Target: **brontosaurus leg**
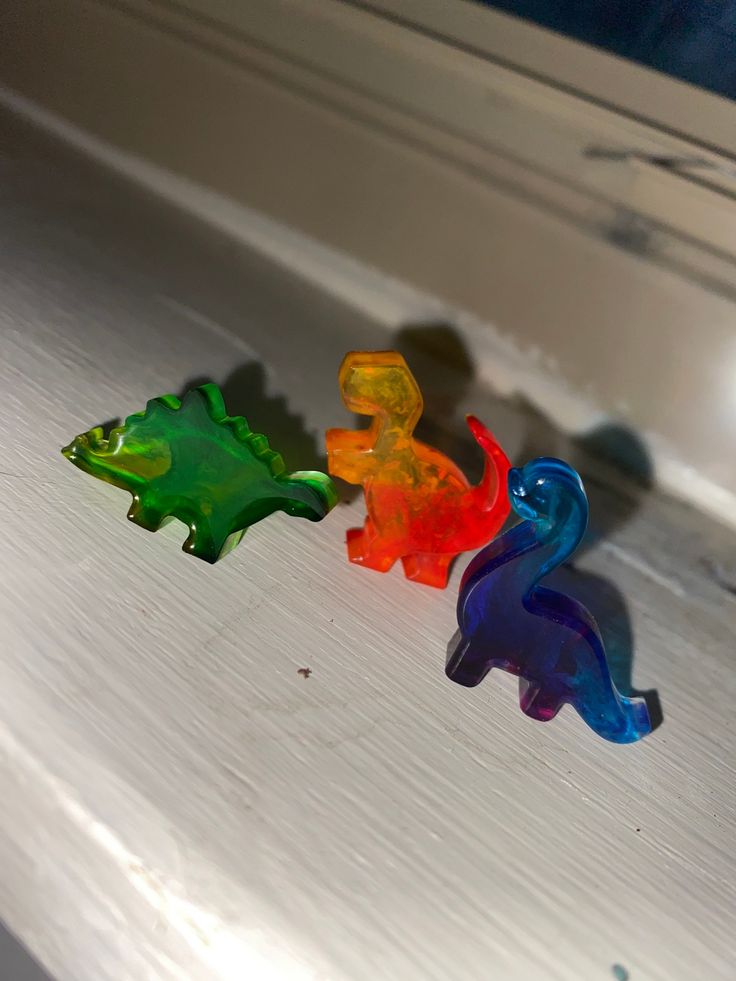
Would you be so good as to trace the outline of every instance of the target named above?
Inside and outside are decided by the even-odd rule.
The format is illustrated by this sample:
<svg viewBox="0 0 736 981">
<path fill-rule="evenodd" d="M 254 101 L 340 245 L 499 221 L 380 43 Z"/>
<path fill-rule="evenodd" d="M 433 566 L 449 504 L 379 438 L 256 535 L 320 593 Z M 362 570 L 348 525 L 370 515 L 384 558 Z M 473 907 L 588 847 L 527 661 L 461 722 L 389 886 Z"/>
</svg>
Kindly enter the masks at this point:
<svg viewBox="0 0 736 981">
<path fill-rule="evenodd" d="M 386 548 L 386 543 L 382 543 L 370 518 L 366 518 L 363 529 L 349 529 L 346 537 L 348 557 L 350 562 L 383 572 L 390 570 L 398 557 L 394 552 Z"/>
<path fill-rule="evenodd" d="M 523 678 L 519 678 L 519 689 L 520 705 L 522 712 L 531 718 L 540 721 L 548 721 L 554 718 L 564 703 L 564 701 L 559 692 L 551 688 L 546 688 L 538 683 L 528 681 Z"/>
<path fill-rule="evenodd" d="M 183 550 L 210 563 L 216 562 L 218 558 L 236 544 L 243 537 L 241 531 L 223 539 L 214 535 L 211 529 L 200 521 L 194 521 L 184 514 L 177 513 L 177 517 L 189 527 L 189 534 L 183 546 Z M 173 519 L 166 504 L 162 506 L 155 506 L 144 497 L 136 495 L 128 512 L 128 519 L 153 533 Z"/>
<path fill-rule="evenodd" d="M 466 687 L 473 687 L 479 684 L 486 676 L 493 665 L 488 656 L 487 649 L 483 643 L 475 644 L 472 638 L 466 638 L 459 629 L 448 644 L 445 673 L 450 680 Z"/>
<path fill-rule="evenodd" d="M 416 553 L 401 557 L 406 579 L 442 589 L 446 587 L 448 578 L 450 564 L 455 556 L 451 555 L 424 553 Z"/>
</svg>

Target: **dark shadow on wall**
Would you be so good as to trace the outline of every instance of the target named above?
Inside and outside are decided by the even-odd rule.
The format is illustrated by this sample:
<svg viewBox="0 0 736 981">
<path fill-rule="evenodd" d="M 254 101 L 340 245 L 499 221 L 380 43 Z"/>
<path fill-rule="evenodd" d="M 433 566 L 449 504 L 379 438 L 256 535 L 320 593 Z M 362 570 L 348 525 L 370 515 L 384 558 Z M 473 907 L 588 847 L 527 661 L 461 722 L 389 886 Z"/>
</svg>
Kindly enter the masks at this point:
<svg viewBox="0 0 736 981">
<path fill-rule="evenodd" d="M 258 361 L 252 360 L 243 363 L 233 370 L 220 386 L 228 413 L 245 417 L 252 431 L 265 435 L 271 448 L 282 456 L 288 470 L 317 470 L 326 472 L 326 457 L 323 437 L 307 428 L 304 417 L 292 411 L 285 396 L 270 391 L 265 367 Z M 180 392 L 179 397 L 191 389 L 212 380 L 208 378 L 199 377 L 188 380 Z"/>
<path fill-rule="evenodd" d="M 560 430 L 542 410 L 525 398 L 518 397 L 513 401 L 525 418 L 525 438 L 519 453 L 519 460 L 523 462 L 538 456 L 558 456 L 566 460 L 577 470 L 584 482 L 590 506 L 590 522 L 586 536 L 577 554 L 577 559 L 599 539 L 608 537 L 632 518 L 653 486 L 654 476 L 652 462 L 644 443 L 634 431 L 620 424 L 605 423 L 582 435 L 571 437 Z"/>
<path fill-rule="evenodd" d="M 456 419 L 458 410 L 475 378 L 475 367 L 463 340 L 457 331 L 446 323 L 433 321 L 406 325 L 399 329 L 393 339 L 393 348 L 403 355 L 418 383 L 424 400 L 424 412 L 415 431 L 416 438 L 435 447 L 462 466 L 473 482 L 479 478 L 482 467 L 482 458 L 477 445 L 464 424 L 460 428 Z"/>
</svg>

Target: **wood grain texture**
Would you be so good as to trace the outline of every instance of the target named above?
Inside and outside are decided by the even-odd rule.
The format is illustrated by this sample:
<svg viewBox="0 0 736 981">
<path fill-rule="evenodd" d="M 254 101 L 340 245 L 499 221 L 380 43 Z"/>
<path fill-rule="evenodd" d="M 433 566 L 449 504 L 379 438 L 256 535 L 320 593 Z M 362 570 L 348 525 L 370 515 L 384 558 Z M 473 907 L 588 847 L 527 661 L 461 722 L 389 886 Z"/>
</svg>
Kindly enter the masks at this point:
<svg viewBox="0 0 736 981">
<path fill-rule="evenodd" d="M 301 417 L 301 454 L 318 453 L 321 429 L 346 422 L 334 379 L 345 349 L 393 343 L 383 327 L 2 116 L 0 171 L 0 508 L 2 524 L 0 789 L 0 916 L 58 979 L 225 978 L 608 981 L 613 963 L 625 965 L 634 981 L 732 978 L 734 921 L 734 714 L 735 533 L 656 493 L 613 488 L 591 461 L 591 499 L 607 519 L 569 575 L 627 598 L 607 627 L 613 639 L 633 631 L 635 685 L 659 690 L 665 724 L 640 745 L 619 748 L 595 738 L 569 710 L 547 726 L 521 715 L 513 680 L 500 674 L 470 692 L 443 677 L 444 648 L 454 630 L 454 599 L 462 562 L 445 594 L 348 566 L 343 532 L 361 519 L 360 502 L 345 503 L 318 526 L 277 515 L 253 529 L 233 555 L 211 568 L 180 553 L 181 526 L 150 535 L 126 522 L 127 495 L 79 473 L 61 458 L 58 447 L 91 424 L 143 407 L 146 399 L 203 377 L 252 385 L 253 428 Z M 456 414 L 470 401 L 517 457 L 544 435 L 557 446 L 565 441 L 539 419 L 467 380 Z"/>
</svg>

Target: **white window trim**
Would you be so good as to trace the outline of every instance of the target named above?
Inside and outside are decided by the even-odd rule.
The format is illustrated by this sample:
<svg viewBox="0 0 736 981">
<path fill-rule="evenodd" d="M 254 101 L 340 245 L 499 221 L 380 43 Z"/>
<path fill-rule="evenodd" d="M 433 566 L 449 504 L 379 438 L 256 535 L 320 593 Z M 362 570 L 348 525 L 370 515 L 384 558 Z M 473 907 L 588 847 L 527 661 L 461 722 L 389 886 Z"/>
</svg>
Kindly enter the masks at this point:
<svg viewBox="0 0 736 981">
<path fill-rule="evenodd" d="M 467 141 L 474 148 L 499 155 L 565 186 L 632 212 L 718 254 L 736 257 L 736 164 L 727 151 L 736 151 L 736 105 L 696 88 L 471 3 L 414 3 L 410 0 L 386 0 L 356 5 L 335 0 L 272 0 L 267 4 L 244 4 L 229 0 L 180 0 L 183 7 L 322 76 L 427 123 L 440 133 Z M 508 49 L 516 54 L 531 41 L 521 72 L 498 59 Z M 542 54 L 543 75 L 560 65 L 554 84 L 528 73 L 534 58 Z M 594 79 L 604 79 L 615 109 L 600 103 L 601 84 Z M 161 9 L 160 0 L 144 0 L 144 6 Z M 717 136 L 725 146 L 720 152 L 713 148 Z M 662 165 L 667 161 L 689 161 L 689 165 Z M 642 108 L 635 115 L 635 92 Z M 578 90 L 560 89 L 560 82 Z"/>
<path fill-rule="evenodd" d="M 580 149 L 607 132 L 625 149 L 630 134 L 661 152 L 692 153 L 694 145 L 370 13 L 333 0 L 272 0 L 244 4 L 249 34 L 155 0 L 9 0 L 0 7 L 0 32 L 7 44 L 0 66 L 0 98 L 141 180 L 136 159 L 158 169 L 157 188 L 191 210 L 194 194 L 177 197 L 175 175 L 205 192 L 198 212 L 247 240 L 251 220 L 244 217 L 239 230 L 218 218 L 232 206 L 250 209 L 327 247 L 322 260 L 314 250 L 310 277 L 328 289 L 335 289 L 335 253 L 350 257 L 369 274 L 341 278 L 341 294 L 372 315 L 396 279 L 429 300 L 410 304 L 415 310 L 432 305 L 473 339 L 478 375 L 499 390 L 539 401 L 559 426 L 581 433 L 586 425 L 567 411 L 572 403 L 626 424 L 647 439 L 661 484 L 733 522 L 734 461 L 722 449 L 736 441 L 734 400 L 736 263 L 731 249 L 734 199 L 642 161 L 581 160 Z M 486 143 L 473 132 L 475 123 L 485 125 Z"/>
<path fill-rule="evenodd" d="M 588 98 L 658 128 L 727 155 L 736 155 L 736 105 L 726 98 L 597 48 L 470 0 L 365 0 L 357 5 L 388 15 L 419 30 L 445 38 L 550 84 Z"/>
</svg>

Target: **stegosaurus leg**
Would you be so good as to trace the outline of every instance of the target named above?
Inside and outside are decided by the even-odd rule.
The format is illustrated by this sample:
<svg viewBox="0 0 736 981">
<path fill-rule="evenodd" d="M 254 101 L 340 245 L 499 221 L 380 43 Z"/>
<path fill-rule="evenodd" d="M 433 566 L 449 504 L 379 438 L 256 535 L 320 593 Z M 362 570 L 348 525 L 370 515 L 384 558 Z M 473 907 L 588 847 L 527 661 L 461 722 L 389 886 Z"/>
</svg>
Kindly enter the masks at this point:
<svg viewBox="0 0 736 981">
<path fill-rule="evenodd" d="M 391 569 L 399 555 L 386 550 L 385 545 L 378 547 L 380 540 L 376 529 L 369 516 L 365 521 L 362 529 L 357 528 L 349 529 L 346 537 L 348 557 L 349 561 L 378 571 L 385 572 Z"/>
<path fill-rule="evenodd" d="M 150 531 L 155 532 L 166 522 L 169 516 L 167 513 L 163 513 L 159 507 L 153 505 L 146 497 L 135 494 L 130 508 L 127 515 L 130 520 L 140 526 Z"/>
<path fill-rule="evenodd" d="M 455 556 L 442 554 L 419 553 L 403 556 L 402 561 L 406 578 L 413 581 L 442 589 L 446 588 L 451 563 Z"/>
<path fill-rule="evenodd" d="M 200 521 L 189 524 L 190 533 L 183 546 L 184 551 L 212 564 L 216 563 L 219 558 L 237 544 L 243 536 L 243 532 L 239 532 L 225 538 L 215 535 L 210 527 Z"/>
</svg>

